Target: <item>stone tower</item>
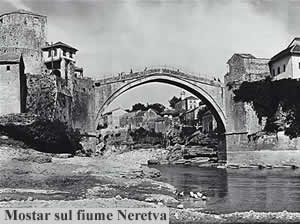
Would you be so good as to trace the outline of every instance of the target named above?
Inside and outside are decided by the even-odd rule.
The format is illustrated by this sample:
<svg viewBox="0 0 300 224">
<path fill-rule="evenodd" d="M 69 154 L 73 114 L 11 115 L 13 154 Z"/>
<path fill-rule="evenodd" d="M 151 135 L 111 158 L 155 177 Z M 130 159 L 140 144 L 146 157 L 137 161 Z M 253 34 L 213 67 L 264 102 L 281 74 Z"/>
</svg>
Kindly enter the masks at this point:
<svg viewBox="0 0 300 224">
<path fill-rule="evenodd" d="M 18 55 L 22 54 L 24 62 L 25 68 L 25 73 L 31 73 L 40 74 L 42 65 L 42 53 L 41 49 L 44 45 L 45 47 L 46 39 L 47 17 L 23 10 L 19 10 L 17 11 L 11 12 L 0 15 L 0 55 L 7 53 L 13 53 Z"/>
</svg>

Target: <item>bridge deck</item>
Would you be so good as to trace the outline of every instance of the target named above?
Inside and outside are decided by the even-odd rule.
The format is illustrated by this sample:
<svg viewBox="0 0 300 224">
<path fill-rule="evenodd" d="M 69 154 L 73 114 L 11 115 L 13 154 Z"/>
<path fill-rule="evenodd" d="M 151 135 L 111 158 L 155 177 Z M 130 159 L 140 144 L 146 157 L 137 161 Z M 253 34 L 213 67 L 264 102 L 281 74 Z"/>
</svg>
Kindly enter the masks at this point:
<svg viewBox="0 0 300 224">
<path fill-rule="evenodd" d="M 95 81 L 96 85 L 97 86 L 110 84 L 121 81 L 124 82 L 129 80 L 141 78 L 147 76 L 158 74 L 167 74 L 197 82 L 208 85 L 222 88 L 224 87 L 223 83 L 222 83 L 218 81 L 209 79 L 204 77 L 187 74 L 178 70 L 174 70 L 165 68 L 158 68 L 154 69 L 150 69 L 145 71 L 140 72 L 126 73 L 119 74 L 118 76 L 106 78 Z"/>
</svg>

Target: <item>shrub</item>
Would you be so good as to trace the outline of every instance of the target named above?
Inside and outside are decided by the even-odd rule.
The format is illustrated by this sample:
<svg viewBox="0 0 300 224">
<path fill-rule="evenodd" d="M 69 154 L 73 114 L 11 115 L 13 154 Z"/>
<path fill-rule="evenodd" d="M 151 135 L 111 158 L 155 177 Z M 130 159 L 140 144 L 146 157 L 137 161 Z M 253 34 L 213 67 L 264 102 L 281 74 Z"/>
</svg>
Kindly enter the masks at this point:
<svg viewBox="0 0 300 224">
<path fill-rule="evenodd" d="M 66 124 L 58 120 L 53 121 L 39 118 L 30 125 L 18 125 L 11 123 L 4 125 L 0 125 L 0 131 L 5 134 L 14 139 L 23 141 L 27 145 L 37 150 L 42 152 L 61 153 L 70 153 L 74 154 L 76 150 L 80 150 L 82 147 L 80 144 L 81 136 L 78 130 L 74 130 L 66 125 Z"/>
</svg>

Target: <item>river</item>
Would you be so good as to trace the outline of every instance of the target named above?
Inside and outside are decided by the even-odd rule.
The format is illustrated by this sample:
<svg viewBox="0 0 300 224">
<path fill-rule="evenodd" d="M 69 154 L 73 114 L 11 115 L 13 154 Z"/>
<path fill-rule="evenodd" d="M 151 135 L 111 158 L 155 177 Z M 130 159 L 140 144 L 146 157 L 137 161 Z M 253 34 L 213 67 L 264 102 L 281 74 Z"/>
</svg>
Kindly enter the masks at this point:
<svg viewBox="0 0 300 224">
<path fill-rule="evenodd" d="M 159 180 L 174 185 L 179 191 L 183 191 L 185 195 L 181 200 L 182 204 L 186 207 L 198 208 L 208 212 L 219 214 L 222 213 L 229 213 L 237 211 L 247 211 L 251 210 L 264 212 L 265 211 L 271 211 L 275 212 L 284 210 L 298 212 L 300 211 L 300 169 L 293 170 L 285 168 L 279 169 L 228 169 L 206 168 L 172 165 L 162 165 L 158 166 L 150 166 L 161 171 L 162 175 Z M 194 199 L 188 196 L 189 191 L 205 193 L 208 197 L 208 201 L 203 201 L 198 199 Z"/>
</svg>

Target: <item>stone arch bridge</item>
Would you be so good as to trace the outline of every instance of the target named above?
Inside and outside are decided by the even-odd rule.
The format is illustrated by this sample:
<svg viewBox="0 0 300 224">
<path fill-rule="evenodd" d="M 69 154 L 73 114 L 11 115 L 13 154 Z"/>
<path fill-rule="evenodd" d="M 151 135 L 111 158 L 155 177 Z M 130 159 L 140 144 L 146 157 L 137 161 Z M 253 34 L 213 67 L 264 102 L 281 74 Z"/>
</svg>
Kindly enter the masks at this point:
<svg viewBox="0 0 300 224">
<path fill-rule="evenodd" d="M 95 124 L 97 125 L 101 116 L 107 107 L 120 95 L 131 89 L 144 84 L 155 82 L 165 83 L 179 87 L 193 94 L 202 100 L 210 109 L 215 117 L 218 124 L 218 128 L 225 133 L 226 127 L 226 118 L 224 98 L 224 84 L 219 81 L 209 79 L 201 76 L 197 76 L 174 69 L 163 67 L 157 67 L 138 72 L 131 72 L 128 74 L 121 74 L 117 77 L 106 78 L 95 82 Z"/>
</svg>

